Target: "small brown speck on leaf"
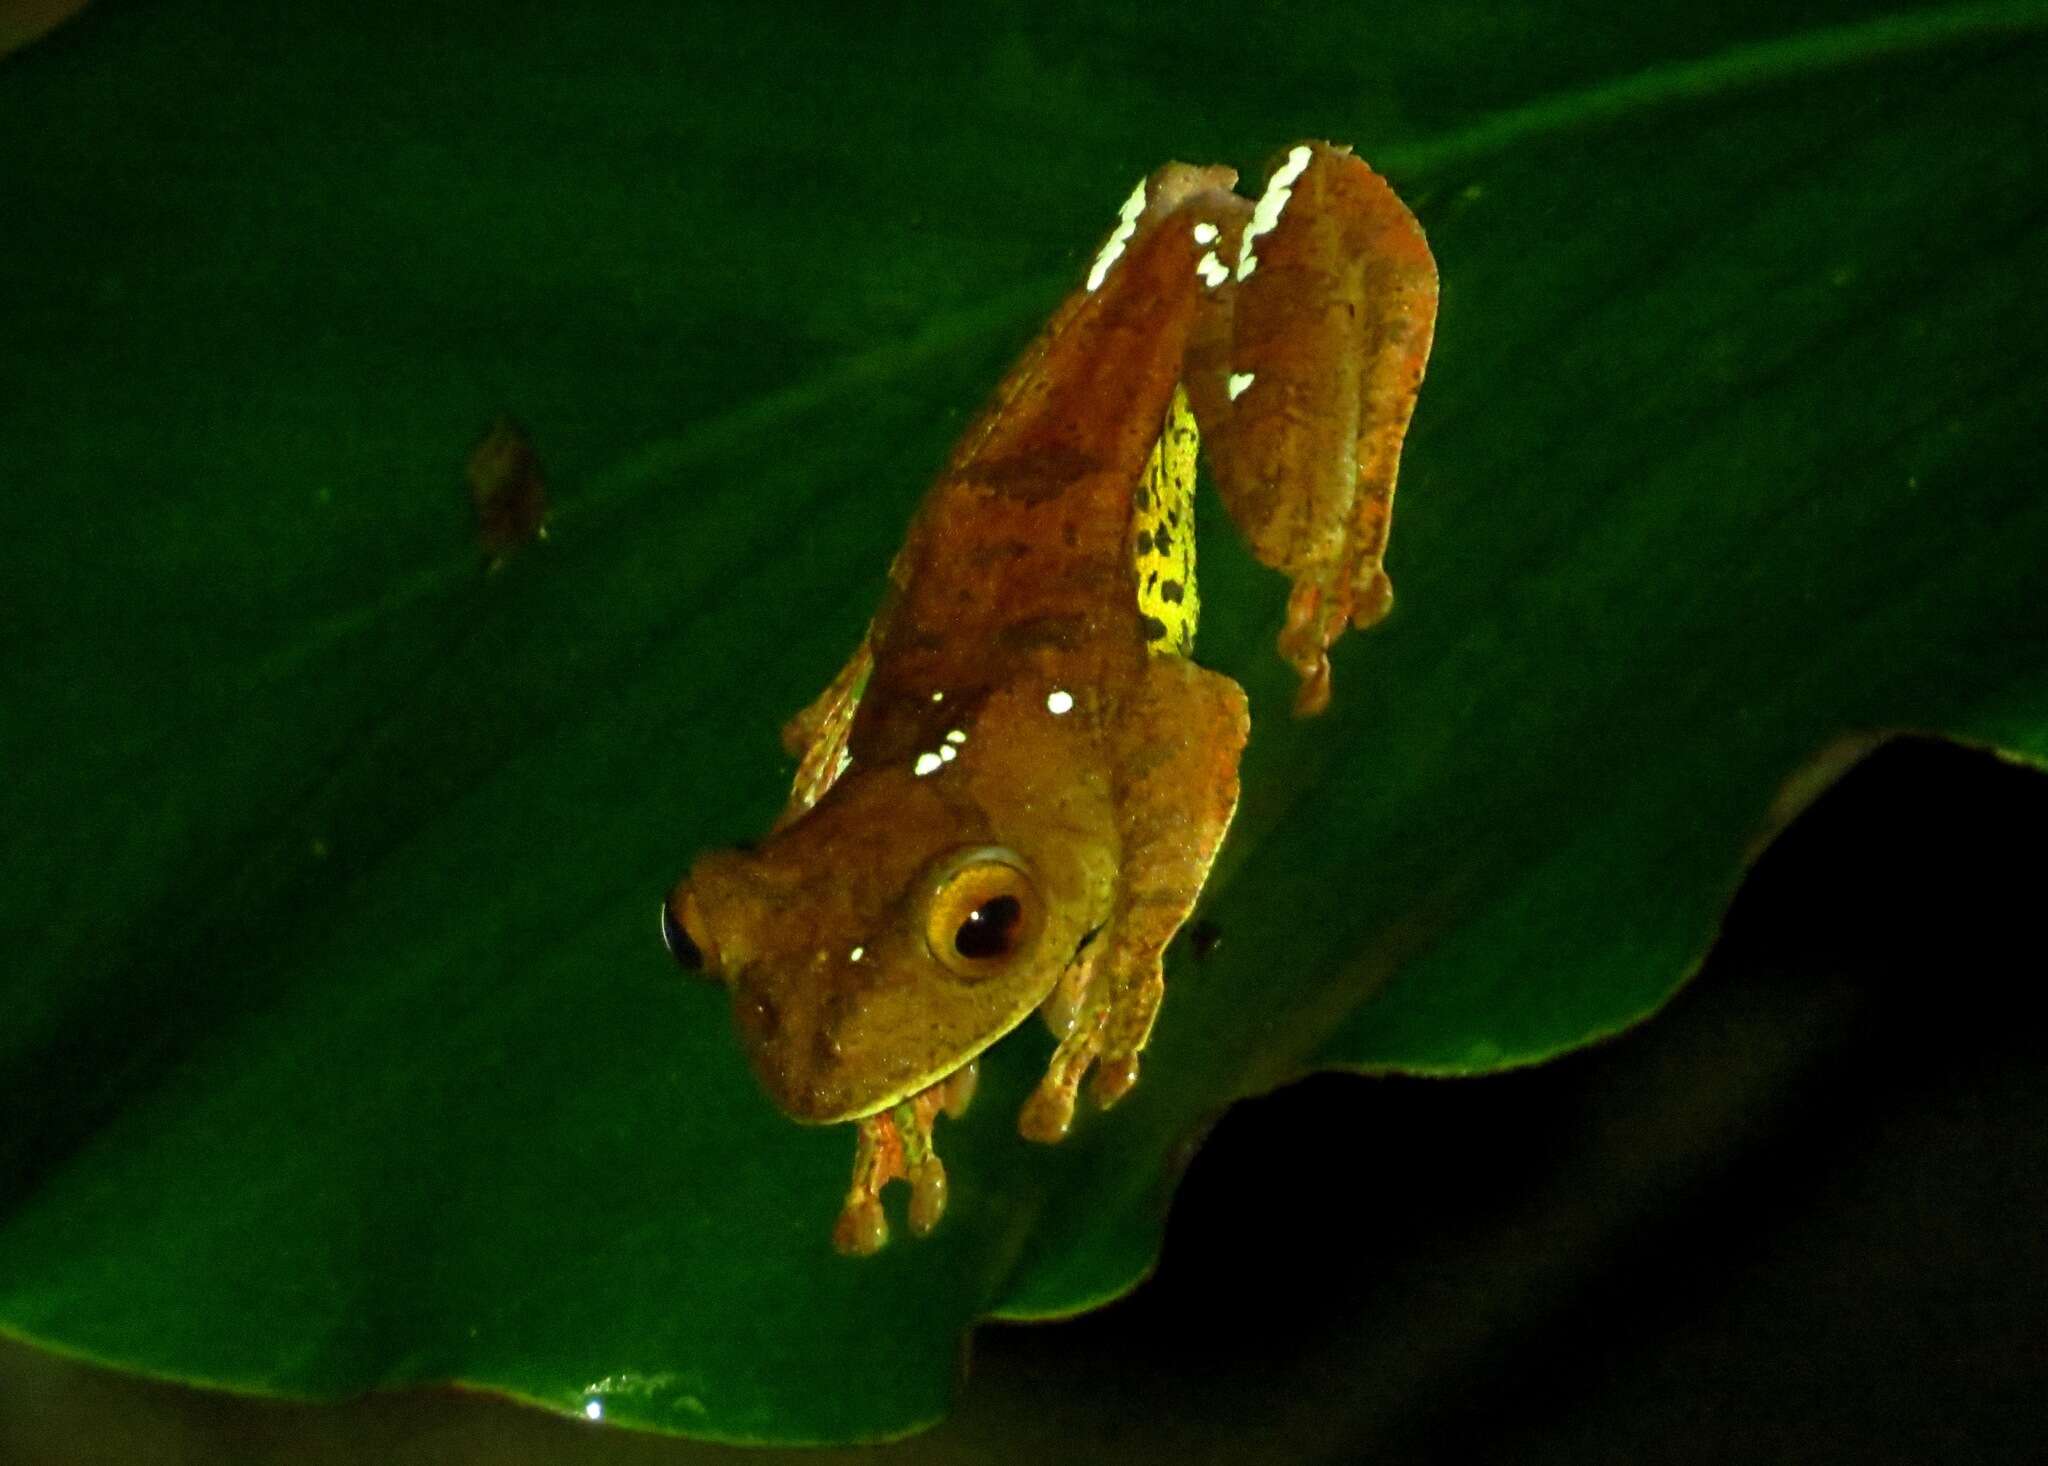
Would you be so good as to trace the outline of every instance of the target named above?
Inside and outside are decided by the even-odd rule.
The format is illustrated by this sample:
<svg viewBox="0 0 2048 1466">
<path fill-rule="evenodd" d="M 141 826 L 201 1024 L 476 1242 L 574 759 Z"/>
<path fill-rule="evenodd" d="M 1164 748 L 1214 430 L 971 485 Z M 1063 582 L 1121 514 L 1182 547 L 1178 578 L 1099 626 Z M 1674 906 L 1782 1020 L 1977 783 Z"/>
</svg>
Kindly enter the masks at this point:
<svg viewBox="0 0 2048 1466">
<path fill-rule="evenodd" d="M 517 421 L 501 413 L 472 450 L 464 470 L 476 519 L 476 535 L 490 568 L 495 569 L 523 546 L 546 537 L 547 500 L 544 481 L 532 442 Z"/>
</svg>

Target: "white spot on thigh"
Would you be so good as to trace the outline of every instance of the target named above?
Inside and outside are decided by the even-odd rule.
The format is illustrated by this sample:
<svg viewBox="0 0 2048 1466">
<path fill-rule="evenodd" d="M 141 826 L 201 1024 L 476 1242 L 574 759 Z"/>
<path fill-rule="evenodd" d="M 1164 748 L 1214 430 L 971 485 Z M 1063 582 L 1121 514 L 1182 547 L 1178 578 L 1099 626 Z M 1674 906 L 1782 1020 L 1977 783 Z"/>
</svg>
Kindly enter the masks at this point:
<svg viewBox="0 0 2048 1466">
<path fill-rule="evenodd" d="M 1237 276 L 1243 282 L 1256 268 L 1254 245 L 1256 237 L 1274 230 L 1291 196 L 1292 188 L 1312 159 L 1312 150 L 1306 145 L 1299 145 L 1289 151 L 1287 161 L 1270 179 L 1243 234 Z"/>
<path fill-rule="evenodd" d="M 601 1401 L 596 1399 L 592 1399 L 585 1402 L 583 1413 L 587 1419 L 594 1421 L 602 1419 L 603 1415 L 603 1405 Z"/>
<path fill-rule="evenodd" d="M 943 691 L 934 691 L 931 695 L 930 700 L 935 704 L 943 701 L 945 695 Z"/>
<path fill-rule="evenodd" d="M 849 961 L 857 963 L 863 960 L 865 954 L 865 950 L 864 946 L 855 946 L 848 954 Z"/>
<path fill-rule="evenodd" d="M 1203 255 L 1197 266 L 1197 272 L 1202 278 L 1206 286 L 1213 288 L 1221 284 L 1229 278 L 1230 272 L 1227 266 L 1223 265 L 1215 252 L 1211 250 Z"/>
<path fill-rule="evenodd" d="M 916 776 L 925 776 L 937 771 L 942 766 L 943 760 L 935 753 L 927 752 L 919 755 L 913 766 L 913 771 Z"/>
<path fill-rule="evenodd" d="M 946 732 L 945 737 L 946 742 L 957 745 L 962 744 L 968 739 L 965 731 L 957 728 Z"/>
<path fill-rule="evenodd" d="M 1228 377 L 1227 388 L 1229 399 L 1233 402 L 1255 382 L 1255 373 L 1233 373 Z"/>
<path fill-rule="evenodd" d="M 1192 231 L 1192 236 L 1196 244 L 1206 246 L 1214 244 L 1219 236 L 1219 230 L 1215 224 L 1205 221 L 1196 224 Z"/>
<path fill-rule="evenodd" d="M 1136 231 L 1137 222 L 1146 204 L 1146 183 L 1141 179 L 1121 209 L 1117 227 L 1094 261 L 1086 282 L 1086 289 L 1091 292 L 1098 289 Z"/>
<path fill-rule="evenodd" d="M 1062 689 L 1055 689 L 1046 697 L 1047 710 L 1056 716 L 1067 714 L 1075 706 L 1072 694 Z"/>
<path fill-rule="evenodd" d="M 957 756 L 957 749 L 952 745 L 948 744 L 940 746 L 937 751 L 941 759 L 946 762 L 952 762 Z"/>
</svg>

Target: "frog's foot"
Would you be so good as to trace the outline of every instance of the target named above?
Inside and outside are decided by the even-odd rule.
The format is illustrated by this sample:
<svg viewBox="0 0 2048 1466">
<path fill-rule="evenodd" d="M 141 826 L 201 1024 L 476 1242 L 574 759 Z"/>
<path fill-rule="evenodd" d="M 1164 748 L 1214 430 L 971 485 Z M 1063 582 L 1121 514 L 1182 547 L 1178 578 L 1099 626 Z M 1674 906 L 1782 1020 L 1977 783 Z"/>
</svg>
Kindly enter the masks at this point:
<svg viewBox="0 0 2048 1466">
<path fill-rule="evenodd" d="M 1025 1138 L 1043 1143 L 1059 1142 L 1071 1129 L 1079 1086 L 1092 1069 L 1089 1092 L 1099 1108 L 1109 1109 L 1134 1087 L 1139 1073 L 1138 1055 L 1147 1041 L 1163 997 L 1164 981 L 1156 951 L 1149 951 L 1135 974 L 1092 981 L 1094 964 L 1090 963 L 1055 1032 L 1062 1035 L 1045 1075 L 1019 1115 L 1019 1131 Z"/>
<path fill-rule="evenodd" d="M 971 1063 L 936 1084 L 881 1113 L 857 1121 L 856 1156 L 850 1186 L 833 1231 L 833 1246 L 844 1255 L 870 1255 L 888 1243 L 889 1228 L 880 1197 L 881 1189 L 894 1179 L 908 1179 L 912 1190 L 907 1220 L 914 1235 L 928 1235 L 944 1213 L 948 1192 L 947 1176 L 930 1140 L 936 1116 L 941 1110 L 955 1116 L 964 1111 L 975 1087 L 978 1068 Z"/>
<path fill-rule="evenodd" d="M 1365 630 L 1387 615 L 1393 603 L 1393 587 L 1380 564 L 1377 548 L 1362 562 L 1329 577 L 1336 585 L 1308 576 L 1297 579 L 1288 601 L 1284 623 L 1277 640 L 1278 652 L 1301 678 L 1293 710 L 1296 716 L 1312 716 L 1324 711 L 1330 699 L 1331 673 L 1328 649 L 1347 628 Z"/>
<path fill-rule="evenodd" d="M 1139 1071 L 1138 1055 L 1149 1033 L 1163 994 L 1163 978 L 1155 972 L 1149 981 L 1119 994 L 1092 989 L 1081 1011 L 1057 1047 L 1043 1078 L 1019 1115 L 1019 1130 L 1024 1138 L 1041 1143 L 1056 1143 L 1070 1132 L 1082 1080 L 1093 1070 L 1089 1093 L 1100 1109 L 1110 1108 L 1135 1086 Z"/>
</svg>

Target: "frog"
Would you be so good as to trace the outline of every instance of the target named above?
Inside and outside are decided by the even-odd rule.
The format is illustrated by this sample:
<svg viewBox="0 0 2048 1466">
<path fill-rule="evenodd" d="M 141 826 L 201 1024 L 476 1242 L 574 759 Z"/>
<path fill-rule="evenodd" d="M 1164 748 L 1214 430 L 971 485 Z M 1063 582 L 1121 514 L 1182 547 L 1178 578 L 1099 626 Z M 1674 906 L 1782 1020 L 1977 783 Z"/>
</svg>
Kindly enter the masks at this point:
<svg viewBox="0 0 2048 1466">
<path fill-rule="evenodd" d="M 1055 1143 L 1072 1129 L 1082 1085 L 1104 1111 L 1132 1091 L 1164 997 L 1166 950 L 1194 910 L 1233 818 L 1251 719 L 1242 687 L 1193 659 L 1198 614 L 1193 509 L 1198 457 L 1252 556 L 1290 581 L 1276 649 L 1297 674 L 1296 715 L 1319 714 L 1331 699 L 1331 645 L 1387 615 L 1393 593 L 1383 564 L 1400 455 L 1433 342 L 1437 269 L 1419 223 L 1385 180 L 1344 146 L 1310 140 L 1280 154 L 1256 199 L 1238 193 L 1232 168 L 1168 163 L 1138 183 L 1074 288 L 969 424 L 913 518 L 872 617 L 844 668 L 782 731 L 796 770 L 784 809 L 757 844 L 702 853 L 661 904 L 662 935 L 677 963 L 727 986 L 739 1041 L 770 1100 L 797 1123 L 856 1127 L 854 1169 L 831 1234 L 839 1252 L 870 1255 L 889 1240 L 883 1188 L 906 1180 L 910 1230 L 928 1234 L 945 1212 L 949 1185 L 933 1139 L 938 1117 L 966 1111 L 983 1053 L 1037 1011 L 1054 1034 L 1053 1054 L 1016 1121 L 1026 1140 Z"/>
</svg>

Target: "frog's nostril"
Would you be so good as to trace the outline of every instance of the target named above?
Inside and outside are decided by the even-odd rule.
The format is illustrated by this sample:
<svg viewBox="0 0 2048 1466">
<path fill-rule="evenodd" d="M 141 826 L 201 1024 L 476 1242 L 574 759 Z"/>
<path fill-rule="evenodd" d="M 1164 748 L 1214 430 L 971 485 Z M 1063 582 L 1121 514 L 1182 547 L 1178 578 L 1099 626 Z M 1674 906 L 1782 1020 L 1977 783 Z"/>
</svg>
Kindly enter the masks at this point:
<svg viewBox="0 0 2048 1466">
<path fill-rule="evenodd" d="M 704 967 L 703 953 L 684 927 L 676 918 L 669 902 L 664 899 L 661 909 L 661 930 L 666 947 L 679 966 L 693 972 L 702 972 Z"/>
</svg>

